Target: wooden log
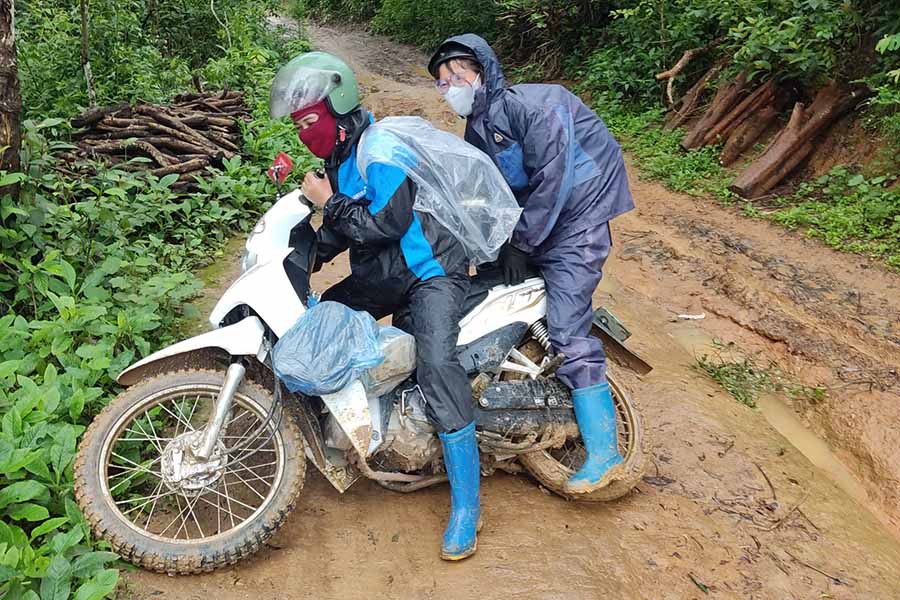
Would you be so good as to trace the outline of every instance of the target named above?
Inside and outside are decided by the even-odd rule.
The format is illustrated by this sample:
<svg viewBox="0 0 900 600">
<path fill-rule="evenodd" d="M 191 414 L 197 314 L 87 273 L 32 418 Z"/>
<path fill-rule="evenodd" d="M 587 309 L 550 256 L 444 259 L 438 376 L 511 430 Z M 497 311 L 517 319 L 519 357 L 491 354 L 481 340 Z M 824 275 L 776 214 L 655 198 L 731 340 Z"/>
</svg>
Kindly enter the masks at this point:
<svg viewBox="0 0 900 600">
<path fill-rule="evenodd" d="M 768 147 L 766 151 L 743 172 L 728 189 L 745 198 L 754 198 L 766 193 L 775 186 L 812 151 L 812 141 L 836 120 L 872 93 L 868 88 L 860 88 L 850 92 L 843 89 L 834 81 L 819 91 L 810 107 L 806 107 L 801 103 L 796 103 L 788 123 Z"/>
<path fill-rule="evenodd" d="M 151 136 L 143 140 L 157 147 L 165 148 L 180 154 L 193 154 L 210 155 L 206 148 L 174 138 L 163 136 Z"/>
<path fill-rule="evenodd" d="M 107 131 L 115 129 L 121 129 L 133 127 L 140 127 L 144 125 L 144 120 L 137 118 L 124 118 L 116 116 L 108 115 L 96 124 L 96 128 Z"/>
<path fill-rule="evenodd" d="M 88 139 L 106 140 L 136 138 L 146 137 L 150 135 L 150 131 L 145 128 L 131 128 L 133 129 L 91 131 L 91 132 L 81 136 L 79 139 L 90 140 Z"/>
<path fill-rule="evenodd" d="M 171 174 L 181 174 L 203 170 L 209 164 L 209 160 L 206 156 L 185 161 L 162 168 L 152 170 L 150 173 L 158 177 L 162 177 Z"/>
<path fill-rule="evenodd" d="M 727 137 L 734 128 L 739 125 L 747 118 L 753 118 L 753 114 L 762 107 L 773 102 L 775 97 L 776 87 L 774 80 L 769 80 L 739 103 L 734 109 L 724 115 L 705 135 L 701 145 L 708 145 L 716 142 L 720 136 Z"/>
<path fill-rule="evenodd" d="M 707 132 L 712 127 L 726 114 L 741 101 L 746 92 L 746 73 L 742 72 L 734 82 L 720 87 L 712 103 L 704 114 L 685 137 L 681 144 L 684 149 L 689 149 L 700 147 Z"/>
<path fill-rule="evenodd" d="M 213 153 L 220 150 L 214 143 L 199 132 L 192 129 L 175 118 L 159 109 L 146 105 L 141 105 L 136 107 L 136 111 L 142 114 L 152 117 L 158 123 L 149 127 L 152 129 L 164 133 L 172 137 L 179 138 L 186 142 L 209 148 L 208 151 Z"/>
<path fill-rule="evenodd" d="M 225 136 L 212 131 L 203 131 L 203 135 L 218 146 L 236 153 L 240 151 L 240 147 Z"/>
<path fill-rule="evenodd" d="M 75 128 L 83 128 L 98 122 L 108 115 L 121 112 L 126 113 L 130 111 L 130 106 L 126 103 L 111 106 L 94 108 L 86 111 L 71 120 L 71 125 Z"/>
<path fill-rule="evenodd" d="M 125 153 L 126 150 L 121 141 L 109 141 L 87 140 L 83 140 L 77 145 L 84 153 L 89 155 L 100 154 L 112 154 Z"/>
<path fill-rule="evenodd" d="M 157 123 L 150 126 L 151 131 L 164 134 L 163 137 L 189 145 L 192 148 L 191 153 L 214 154 L 221 152 L 227 152 L 229 158 L 234 155 L 230 150 L 219 147 L 209 140 L 198 133 L 190 136 L 186 135 L 182 132 Z"/>
<path fill-rule="evenodd" d="M 164 154 L 152 144 L 143 140 L 132 142 L 129 146 L 140 150 L 146 153 L 162 167 L 166 167 L 170 166 L 176 162 L 174 159 Z"/>
<path fill-rule="evenodd" d="M 735 162 L 741 154 L 752 146 L 759 138 L 776 120 L 778 113 L 774 104 L 769 104 L 746 119 L 731 132 L 720 156 L 720 165 L 729 166 Z"/>
</svg>

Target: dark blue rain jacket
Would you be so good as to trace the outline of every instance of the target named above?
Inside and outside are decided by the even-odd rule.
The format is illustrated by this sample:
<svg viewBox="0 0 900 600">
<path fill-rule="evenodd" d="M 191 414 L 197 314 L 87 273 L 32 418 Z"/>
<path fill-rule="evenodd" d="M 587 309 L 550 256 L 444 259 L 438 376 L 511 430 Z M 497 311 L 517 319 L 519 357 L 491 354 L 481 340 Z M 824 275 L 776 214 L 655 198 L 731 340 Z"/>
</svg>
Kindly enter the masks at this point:
<svg viewBox="0 0 900 600">
<path fill-rule="evenodd" d="M 577 97 L 562 86 L 546 84 L 526 84 L 507 87 L 498 59 L 486 41 L 474 34 L 465 34 L 448 39 L 473 50 L 484 71 L 482 87 L 477 91 L 472 115 L 467 119 L 465 139 L 492 157 L 515 194 L 523 212 L 512 238 L 513 245 L 526 252 L 534 253 L 574 234 L 597 227 L 634 208 L 621 149 L 600 118 Z"/>
<path fill-rule="evenodd" d="M 416 281 L 424 281 L 434 277 L 467 272 L 468 265 L 465 250 L 453 235 L 428 214 L 415 211 L 416 184 L 399 167 L 376 162 L 370 163 L 364 180 L 358 168 L 357 154 L 359 145 L 357 138 L 339 164 L 325 167 L 335 193 L 323 207 L 323 224 L 318 233 L 318 263 L 324 263 L 349 247 L 351 268 L 354 277 L 384 287 L 384 292 L 393 291 L 403 293 Z"/>
</svg>

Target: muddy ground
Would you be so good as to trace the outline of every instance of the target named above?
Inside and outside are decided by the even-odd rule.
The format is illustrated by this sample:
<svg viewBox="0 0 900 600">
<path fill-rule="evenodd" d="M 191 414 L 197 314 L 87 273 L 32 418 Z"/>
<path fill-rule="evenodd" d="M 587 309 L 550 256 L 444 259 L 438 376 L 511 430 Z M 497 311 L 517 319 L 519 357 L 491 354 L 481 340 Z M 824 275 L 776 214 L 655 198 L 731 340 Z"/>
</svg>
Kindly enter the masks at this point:
<svg viewBox="0 0 900 600">
<path fill-rule="evenodd" d="M 654 463 L 647 477 L 628 498 L 605 506 L 563 502 L 523 477 L 497 475 L 483 480 L 484 527 L 476 556 L 460 564 L 445 564 L 437 558 L 440 534 L 449 508 L 446 486 L 400 496 L 363 480 L 341 496 L 311 469 L 296 510 L 270 544 L 254 560 L 208 575 L 180 579 L 140 572 L 128 576 L 128 592 L 135 598 L 456 598 L 839 599 L 900 599 L 900 554 L 897 497 L 900 486 L 900 441 L 897 366 L 900 362 L 900 279 L 854 257 L 835 253 L 801 237 L 742 217 L 707 202 L 670 192 L 630 171 L 637 210 L 614 221 L 614 251 L 595 301 L 611 308 L 634 332 L 629 344 L 656 368 L 645 378 L 627 377 L 627 384 L 642 406 Z M 356 70 L 375 115 L 418 114 L 459 133 L 462 124 L 441 104 L 426 75 L 423 54 L 362 32 L 318 27 L 310 31 L 316 46 L 346 58 Z M 827 399 L 814 403 L 767 396 L 758 411 L 742 406 L 693 367 L 697 355 L 710 351 L 713 338 L 734 342 L 803 382 L 829 386 Z M 315 286 L 322 290 L 348 272 L 342 259 L 319 273 Z M 226 285 L 234 272 L 217 271 L 217 285 Z M 702 320 L 679 320 L 679 314 L 706 315 Z"/>
</svg>

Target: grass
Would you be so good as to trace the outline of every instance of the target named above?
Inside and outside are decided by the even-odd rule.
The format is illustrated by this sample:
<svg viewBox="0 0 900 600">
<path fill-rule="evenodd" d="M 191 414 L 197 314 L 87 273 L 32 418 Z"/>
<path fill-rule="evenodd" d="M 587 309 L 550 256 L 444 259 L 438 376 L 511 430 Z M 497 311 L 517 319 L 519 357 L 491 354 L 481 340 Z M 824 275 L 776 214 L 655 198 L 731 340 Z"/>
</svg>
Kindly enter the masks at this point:
<svg viewBox="0 0 900 600">
<path fill-rule="evenodd" d="M 688 152 L 681 148 L 680 143 L 684 135 L 683 129 L 664 130 L 662 126 L 663 110 L 652 110 L 639 113 L 630 113 L 626 111 L 613 111 L 605 117 L 608 126 L 624 148 L 635 157 L 636 163 L 644 174 L 661 182 L 672 190 L 698 197 L 711 196 L 723 204 L 731 204 L 735 197 L 727 188 L 735 174 L 718 163 L 720 150 L 719 146 L 711 146 Z"/>
<path fill-rule="evenodd" d="M 808 386 L 795 382 L 772 362 L 766 367 L 759 366 L 753 357 L 740 356 L 734 343 L 725 344 L 719 341 L 714 341 L 716 351 L 712 356 L 704 355 L 696 358 L 694 368 L 708 376 L 726 390 L 735 400 L 749 407 L 754 408 L 760 395 L 764 393 L 782 392 L 793 398 L 799 398 L 815 403 L 824 399 L 827 390 L 822 386 Z"/>
<path fill-rule="evenodd" d="M 895 184 L 898 179 L 898 175 L 867 178 L 855 168 L 838 167 L 813 182 L 802 184 L 793 195 L 775 200 L 775 210 L 758 215 L 792 229 L 802 229 L 809 236 L 819 239 L 829 246 L 838 250 L 861 254 L 881 260 L 892 269 L 900 269 L 900 191 Z M 749 210 L 753 217 L 760 211 Z"/>
</svg>

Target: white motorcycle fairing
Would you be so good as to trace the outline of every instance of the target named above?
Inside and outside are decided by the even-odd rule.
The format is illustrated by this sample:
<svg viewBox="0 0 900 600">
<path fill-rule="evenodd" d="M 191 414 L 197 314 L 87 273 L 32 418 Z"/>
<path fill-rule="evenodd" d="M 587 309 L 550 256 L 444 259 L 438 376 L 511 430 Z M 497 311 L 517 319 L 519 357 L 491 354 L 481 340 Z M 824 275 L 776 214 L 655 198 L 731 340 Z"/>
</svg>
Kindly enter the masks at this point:
<svg viewBox="0 0 900 600">
<path fill-rule="evenodd" d="M 133 364 L 118 375 L 117 382 L 122 385 L 130 386 L 142 379 L 144 371 L 153 364 L 165 359 L 180 355 L 184 355 L 207 348 L 218 348 L 232 356 L 239 355 L 254 356 L 261 362 L 265 360 L 267 349 L 264 343 L 265 328 L 258 317 L 248 317 L 230 326 L 219 328 L 174 344 L 152 354 Z"/>
<path fill-rule="evenodd" d="M 285 248 L 266 258 L 267 262 L 256 265 L 245 272 L 227 289 L 211 312 L 209 322 L 214 328 L 219 327 L 226 315 L 235 308 L 244 305 L 248 306 L 266 323 L 276 336 L 281 337 L 307 309 L 293 288 L 284 270 L 283 261 L 291 252 L 292 248 Z"/>
<path fill-rule="evenodd" d="M 500 286 L 492 288 L 485 299 L 461 319 L 458 346 L 465 345 L 491 332 L 516 322 L 521 322 L 530 325 L 546 315 L 546 306 L 545 284 L 542 278 L 531 278 L 518 285 L 512 286 Z"/>
</svg>

